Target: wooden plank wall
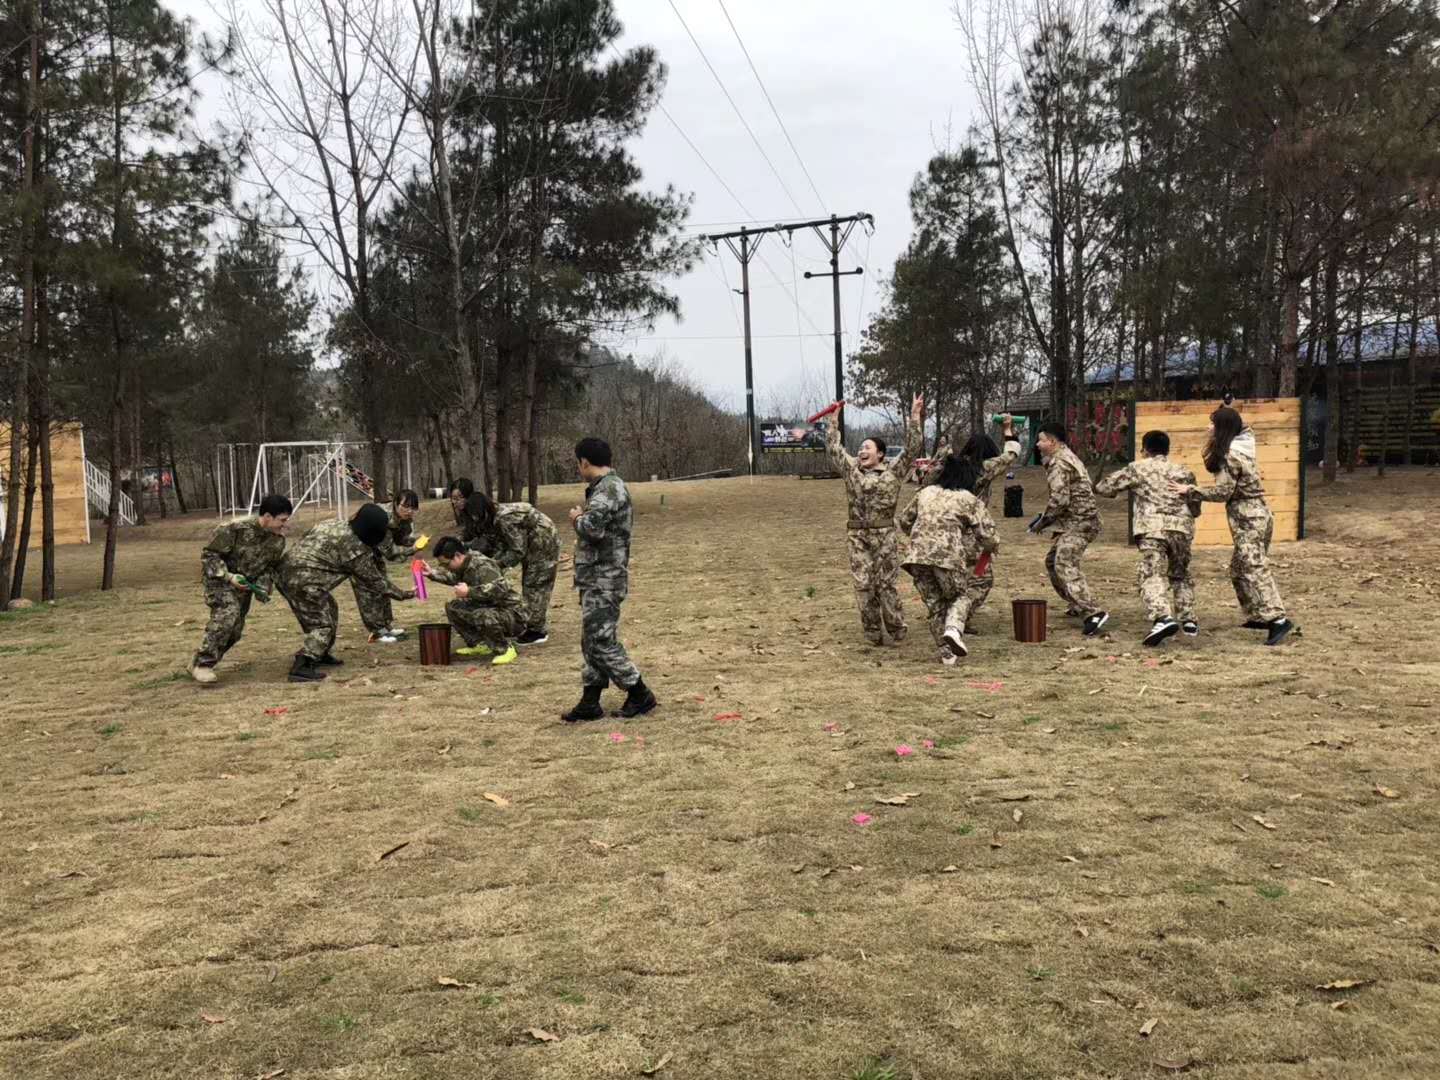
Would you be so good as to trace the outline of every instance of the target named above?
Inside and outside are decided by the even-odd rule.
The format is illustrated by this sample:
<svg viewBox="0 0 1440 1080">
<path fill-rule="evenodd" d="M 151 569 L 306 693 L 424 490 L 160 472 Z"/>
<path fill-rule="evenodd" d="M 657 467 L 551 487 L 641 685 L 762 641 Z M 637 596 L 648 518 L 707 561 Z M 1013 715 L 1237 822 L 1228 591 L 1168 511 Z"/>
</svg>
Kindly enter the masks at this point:
<svg viewBox="0 0 1440 1080">
<path fill-rule="evenodd" d="M 58 545 L 90 542 L 89 522 L 84 473 L 83 428 L 77 424 L 52 426 L 51 438 L 55 515 L 55 540 Z M 42 544 L 42 531 L 40 525 L 39 497 L 37 492 L 35 513 L 29 547 L 37 550 Z M 0 424 L 0 462 L 8 463 L 10 432 L 8 425 Z M 23 500 L 23 475 L 15 486 L 7 485 L 7 498 L 10 493 Z"/>
<path fill-rule="evenodd" d="M 1299 398 L 1274 398 L 1233 402 L 1256 436 L 1258 462 L 1268 504 L 1275 517 L 1275 542 L 1292 541 L 1301 538 L 1303 525 L 1302 404 Z M 1170 458 L 1191 468 L 1202 486 L 1212 481 L 1203 464 L 1203 449 L 1209 433 L 1209 417 L 1220 402 L 1207 400 L 1178 402 L 1136 402 L 1134 428 L 1137 454 L 1141 453 L 1140 441 L 1146 431 L 1165 430 L 1171 439 Z M 1206 503 L 1196 524 L 1195 547 L 1225 547 L 1233 544 L 1223 504 Z"/>
</svg>

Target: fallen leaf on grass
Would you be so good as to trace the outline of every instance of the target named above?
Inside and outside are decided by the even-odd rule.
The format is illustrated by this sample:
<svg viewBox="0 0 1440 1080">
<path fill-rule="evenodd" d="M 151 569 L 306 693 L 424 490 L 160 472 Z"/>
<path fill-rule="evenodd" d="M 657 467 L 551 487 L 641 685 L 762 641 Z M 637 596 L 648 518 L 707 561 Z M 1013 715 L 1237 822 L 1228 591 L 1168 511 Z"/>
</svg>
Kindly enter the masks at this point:
<svg viewBox="0 0 1440 1080">
<path fill-rule="evenodd" d="M 448 754 L 452 748 L 451 744 L 448 743 L 438 751 L 439 755 L 443 756 Z"/>
<path fill-rule="evenodd" d="M 1012 819 L 1017 824 L 1021 823 L 1023 816 L 1023 811 L 1018 808 L 1012 811 Z"/>
<path fill-rule="evenodd" d="M 951 864 L 942 868 L 940 872 L 943 873 L 951 873 L 956 872 L 960 869 L 957 865 Z"/>
<path fill-rule="evenodd" d="M 1105 688 L 1104 687 L 1100 687 L 1087 692 L 1087 696 L 1094 696 L 1103 692 Z"/>
<path fill-rule="evenodd" d="M 1342 979 L 1323 984 L 1317 985 L 1316 989 L 1322 991 L 1348 990 L 1370 985 L 1374 980 L 1362 979 Z"/>
<path fill-rule="evenodd" d="M 282 716 L 288 713 L 288 707 L 280 706 L 281 707 L 264 708 L 264 715 L 275 717 Z"/>
<path fill-rule="evenodd" d="M 922 793 L 916 792 L 905 792 L 893 797 L 875 799 L 878 804 L 897 806 L 906 806 L 911 798 L 918 797 Z"/>
<path fill-rule="evenodd" d="M 844 790 L 849 791 L 855 789 L 856 785 L 851 781 L 847 781 Z"/>
<path fill-rule="evenodd" d="M 539 1028 L 529 1028 L 524 1032 L 537 1041 L 544 1042 L 550 1042 L 559 1041 L 559 1037 L 549 1032 Z"/>
<path fill-rule="evenodd" d="M 270 1072 L 258 1075 L 255 1080 L 274 1080 L 285 1075 L 286 1070 L 282 1068 Z"/>
<path fill-rule="evenodd" d="M 1374 789 L 1376 793 L 1387 799 L 1396 799 L 1400 798 L 1399 792 L 1384 786 L 1377 784 Z"/>
<path fill-rule="evenodd" d="M 377 857 L 377 861 L 382 861 L 388 858 L 392 855 L 409 846 L 410 841 L 404 841 L 384 851 Z"/>
<path fill-rule="evenodd" d="M 1002 794 L 998 796 L 1000 801 L 1028 801 L 1031 797 L 1031 793 L 1010 793 L 1008 794 Z"/>
<path fill-rule="evenodd" d="M 1177 1072 L 1183 1071 L 1189 1069 L 1193 1063 L 1187 1059 L 1155 1059 L 1153 1063 L 1156 1067 L 1166 1071 Z"/>
<path fill-rule="evenodd" d="M 1313 882 L 1330 887 L 1335 887 L 1335 882 L 1327 878 L 1313 876 L 1308 879 Z"/>
<path fill-rule="evenodd" d="M 1053 727 L 1047 727 L 1041 729 L 1043 734 L 1056 734 L 1057 729 Z"/>
<path fill-rule="evenodd" d="M 1090 931 L 1086 927 L 1080 926 L 1076 926 L 1074 929 L 1075 934 L 1083 939 L 1088 939 Z"/>
<path fill-rule="evenodd" d="M 1333 1002 L 1329 1005 L 1332 1010 L 1340 1010 L 1349 1007 L 1350 1003 L 1350 999 L 1345 999 Z"/>
<path fill-rule="evenodd" d="M 612 845 L 608 843 L 593 839 L 587 840 L 590 845 L 598 850 L 607 851 L 611 849 Z"/>
<path fill-rule="evenodd" d="M 205 1023 L 214 1025 L 218 1024 L 222 1024 L 228 1021 L 226 1017 L 200 1012 L 200 1019 Z"/>
<path fill-rule="evenodd" d="M 1148 1038 L 1158 1024 L 1158 1019 L 1154 1018 L 1150 1018 L 1143 1024 L 1139 1030 L 1139 1036 Z"/>
<path fill-rule="evenodd" d="M 1077 864 L 1081 861 L 1078 858 L 1071 855 L 1066 855 L 1062 857 L 1064 861 Z"/>
<path fill-rule="evenodd" d="M 1277 826 L 1269 822 L 1259 815 L 1251 815 L 1251 820 L 1252 820 L 1266 829 L 1273 831 L 1277 829 Z"/>
<path fill-rule="evenodd" d="M 805 868 L 806 864 L 802 863 L 791 867 L 792 874 L 800 874 Z"/>
<path fill-rule="evenodd" d="M 438 977 L 436 981 L 438 986 L 442 988 L 470 989 L 475 988 L 475 984 L 466 982 L 462 982 L 448 977 Z"/>
<path fill-rule="evenodd" d="M 742 719 L 742 715 L 738 712 L 723 712 L 715 714 L 714 718 L 715 722 L 724 723 Z"/>
<path fill-rule="evenodd" d="M 504 808 L 511 805 L 510 800 L 500 795 L 490 792 L 485 792 L 482 797 L 485 800 L 491 802 L 499 807 Z"/>
<path fill-rule="evenodd" d="M 642 1075 L 653 1075 L 657 1073 L 669 1063 L 673 1056 L 672 1053 L 667 1052 L 653 1065 L 641 1069 Z"/>
<path fill-rule="evenodd" d="M 989 843 L 990 849 L 999 849 L 1003 847 L 1003 844 L 998 837 L 992 837 Z"/>
</svg>

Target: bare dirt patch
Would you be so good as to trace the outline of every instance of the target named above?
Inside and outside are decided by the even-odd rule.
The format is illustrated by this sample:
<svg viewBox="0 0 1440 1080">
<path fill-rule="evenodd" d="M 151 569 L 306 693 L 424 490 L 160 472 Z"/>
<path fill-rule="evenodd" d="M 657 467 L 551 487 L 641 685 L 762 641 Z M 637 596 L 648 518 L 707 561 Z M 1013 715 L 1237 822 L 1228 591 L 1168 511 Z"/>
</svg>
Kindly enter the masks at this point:
<svg viewBox="0 0 1440 1080">
<path fill-rule="evenodd" d="M 904 588 L 913 634 L 895 650 L 863 646 L 844 565 L 840 485 L 783 479 L 638 486 L 634 583 L 622 630 L 663 707 L 644 721 L 565 726 L 557 717 L 579 691 L 575 595 L 558 588 L 551 641 L 508 668 L 420 669 L 415 644 L 369 647 L 342 588 L 342 670 L 323 687 L 283 681 L 299 632 L 282 602 L 256 609 L 216 688 L 197 688 L 180 673 L 202 627 L 197 551 L 212 522 L 192 517 L 133 533 L 120 550 L 120 590 L 97 594 L 99 547 L 62 552 L 60 605 L 0 617 L 0 932 L 0 1076 L 23 1078 L 574 1078 L 635 1076 L 663 1061 L 658 1077 L 852 1077 L 867 1065 L 917 1077 L 1434 1077 L 1440 1074 L 1440 893 L 1435 882 L 1440 676 L 1432 630 L 1440 587 L 1440 476 L 1421 471 L 1312 487 L 1312 540 L 1276 549 L 1277 576 L 1304 635 L 1269 651 L 1240 622 L 1221 550 L 1197 556 L 1203 636 L 1147 652 L 1121 504 L 1107 505 L 1107 537 L 1092 551 L 1092 579 L 1114 614 L 1106 639 L 1087 643 L 1057 609 L 1022 521 L 1003 521 L 996 589 L 961 668 L 935 665 L 918 601 Z M 1009 640 L 1009 599 L 1049 596 L 1051 640 L 1027 647 Z M 559 521 L 579 489 L 553 488 L 541 503 Z M 448 511 L 427 503 L 421 523 L 438 536 Z M 1027 470 L 1027 507 L 1038 508 L 1040 476 Z M 422 619 L 443 617 L 438 587 Z"/>
</svg>

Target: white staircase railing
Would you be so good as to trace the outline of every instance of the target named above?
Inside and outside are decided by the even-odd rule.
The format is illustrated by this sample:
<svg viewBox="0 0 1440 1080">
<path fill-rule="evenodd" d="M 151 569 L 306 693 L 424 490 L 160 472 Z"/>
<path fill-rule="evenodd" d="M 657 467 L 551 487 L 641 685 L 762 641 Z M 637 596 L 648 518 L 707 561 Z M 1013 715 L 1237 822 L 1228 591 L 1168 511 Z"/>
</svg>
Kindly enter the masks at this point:
<svg viewBox="0 0 1440 1080">
<path fill-rule="evenodd" d="M 86 492 L 90 503 L 103 514 L 108 513 L 111 493 L 110 475 L 96 466 L 86 458 L 85 463 L 85 472 Z M 119 517 L 123 524 L 132 525 L 136 523 L 135 509 L 131 497 L 122 491 L 119 495 Z"/>
</svg>

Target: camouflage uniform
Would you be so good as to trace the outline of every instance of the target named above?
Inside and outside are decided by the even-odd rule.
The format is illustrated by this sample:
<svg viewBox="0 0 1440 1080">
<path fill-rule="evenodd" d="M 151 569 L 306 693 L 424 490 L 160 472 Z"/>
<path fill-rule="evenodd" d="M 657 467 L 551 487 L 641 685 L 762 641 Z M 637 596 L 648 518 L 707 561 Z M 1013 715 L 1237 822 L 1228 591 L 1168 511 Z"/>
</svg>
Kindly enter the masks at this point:
<svg viewBox="0 0 1440 1080">
<path fill-rule="evenodd" d="M 386 573 L 384 562 L 405 563 L 412 561 L 416 553 L 412 537 L 413 522 L 401 519 L 393 507 L 389 513 L 389 521 L 385 538 L 376 550 L 375 560 L 382 574 Z M 393 627 L 394 618 L 390 598 L 365 587 L 357 580 L 352 580 L 352 589 L 364 625 L 371 633 L 378 633 Z"/>
<path fill-rule="evenodd" d="M 1254 455 L 1254 437 L 1247 427 L 1234 441 L 1221 471 L 1215 475 L 1213 487 L 1196 489 L 1200 500 L 1225 503 L 1234 546 L 1230 569 L 1231 578 L 1238 600 L 1248 619 L 1272 622 L 1284 618 L 1286 613 L 1282 597 L 1268 565 L 1268 549 L 1273 535 L 1273 517 L 1265 500 L 1263 487 Z"/>
<path fill-rule="evenodd" d="M 882 644 L 887 631 L 893 641 L 903 640 L 907 631 L 896 583 L 900 571 L 895 517 L 905 476 L 920 447 L 921 430 L 918 424 L 910 427 L 902 453 L 894 462 L 863 470 L 841 443 L 838 423 L 830 423 L 827 435 L 827 450 L 832 464 L 844 477 L 848 499 L 848 544 L 850 567 L 863 631 L 868 641 L 876 645 Z"/>
<path fill-rule="evenodd" d="M 505 578 L 501 569 L 492 559 L 478 552 L 470 552 L 458 572 L 437 569 L 432 572 L 433 579 L 447 585 L 466 584 L 469 589 L 469 596 L 454 598 L 445 604 L 446 617 L 468 646 L 484 644 L 501 653 L 525 626 L 525 614 L 523 602 Z"/>
<path fill-rule="evenodd" d="M 521 565 L 521 582 L 526 613 L 526 629 L 543 633 L 546 629 L 548 609 L 557 575 L 559 552 L 559 536 L 551 519 L 529 503 L 497 504 L 493 525 L 485 539 L 492 558 L 503 569 Z"/>
<path fill-rule="evenodd" d="M 574 582 L 579 591 L 582 620 L 582 684 L 587 688 L 604 688 L 612 682 L 627 691 L 641 680 L 641 675 L 631 661 L 619 639 L 620 606 L 628 594 L 628 567 L 633 517 L 631 501 L 624 480 L 611 471 L 586 487 L 586 511 L 575 520 Z"/>
<path fill-rule="evenodd" d="M 333 520 L 318 523 L 288 550 L 280 567 L 280 588 L 305 633 L 301 654 L 313 661 L 318 661 L 333 649 L 338 627 L 338 607 L 331 592 L 343 581 L 350 578 L 372 591 L 391 599 L 407 600 L 415 594 L 393 584 L 383 570 L 375 549 L 361 542 L 347 521 Z"/>
<path fill-rule="evenodd" d="M 202 551 L 203 589 L 210 615 L 200 647 L 192 663 L 200 667 L 213 667 L 241 638 L 252 599 L 251 591 L 237 589 L 229 580 L 230 574 L 240 574 L 263 590 L 270 591 L 271 579 L 285 552 L 285 538 L 262 528 L 258 517 L 250 516 L 219 525 Z"/>
<path fill-rule="evenodd" d="M 470 549 L 490 554 L 488 545 L 489 537 L 481 519 L 469 513 L 463 504 L 458 508 L 452 503 L 452 510 L 461 541 Z"/>
<path fill-rule="evenodd" d="M 1054 543 L 1046 558 L 1046 565 L 1053 588 L 1068 603 L 1070 611 L 1086 617 L 1102 610 L 1094 600 L 1083 572 L 1081 561 L 1088 546 L 1101 532 L 1101 521 L 1094 497 L 1094 490 L 1084 465 L 1068 447 L 1062 444 L 1045 462 L 1050 499 L 1035 532 L 1054 529 Z"/>
<path fill-rule="evenodd" d="M 1095 484 L 1096 495 L 1113 498 L 1128 490 L 1134 493 L 1133 533 L 1137 540 L 1140 553 L 1138 576 L 1140 596 L 1152 623 L 1173 619 L 1183 622 L 1194 621 L 1194 588 L 1189 569 L 1195 517 L 1199 511 L 1199 500 L 1178 495 L 1169 487 L 1171 483 L 1194 485 L 1194 472 L 1162 456 L 1142 457 Z"/>
<path fill-rule="evenodd" d="M 998 552 L 999 546 L 995 526 L 985 506 L 973 493 L 931 486 L 923 489 L 900 516 L 897 525 L 910 536 L 909 548 L 903 566 L 911 575 L 927 609 L 932 636 L 939 647 L 945 630 L 950 627 L 962 634 L 976 604 L 979 580 L 971 575 L 980 555 Z"/>
</svg>

